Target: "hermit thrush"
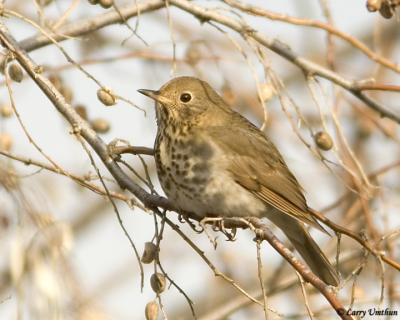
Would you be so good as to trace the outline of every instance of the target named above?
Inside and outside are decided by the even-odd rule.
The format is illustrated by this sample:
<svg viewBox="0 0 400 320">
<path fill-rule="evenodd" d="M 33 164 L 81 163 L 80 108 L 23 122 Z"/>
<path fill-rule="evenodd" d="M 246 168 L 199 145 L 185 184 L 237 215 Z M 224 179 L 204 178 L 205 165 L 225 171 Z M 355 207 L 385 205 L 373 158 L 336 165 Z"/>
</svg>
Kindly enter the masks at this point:
<svg viewBox="0 0 400 320">
<path fill-rule="evenodd" d="M 288 168 L 276 147 L 258 128 L 228 106 L 218 94 L 204 81 L 191 77 L 178 77 L 163 85 L 159 91 L 141 89 L 139 92 L 155 100 L 158 129 L 155 145 L 155 158 L 158 176 L 162 187 L 167 196 L 179 209 L 193 213 L 201 218 L 206 216 L 235 217 L 253 216 L 258 217 L 266 217 L 282 230 L 315 274 L 328 284 L 337 286 L 339 282 L 337 274 L 321 250 L 304 227 L 304 223 L 323 230 L 311 214 L 300 185 Z"/>
</svg>

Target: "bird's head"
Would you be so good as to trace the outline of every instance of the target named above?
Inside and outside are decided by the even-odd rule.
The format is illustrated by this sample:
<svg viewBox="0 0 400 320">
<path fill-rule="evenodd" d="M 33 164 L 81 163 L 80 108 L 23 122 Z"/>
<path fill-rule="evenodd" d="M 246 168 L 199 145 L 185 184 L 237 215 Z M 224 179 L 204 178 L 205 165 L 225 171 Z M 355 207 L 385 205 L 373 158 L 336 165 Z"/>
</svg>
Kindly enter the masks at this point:
<svg viewBox="0 0 400 320">
<path fill-rule="evenodd" d="M 224 103 L 222 99 L 211 87 L 208 83 L 199 79 L 192 77 L 177 77 L 164 84 L 158 91 L 145 89 L 137 90 L 141 93 L 151 98 L 156 101 L 156 112 L 158 121 L 167 121 L 171 119 L 176 122 L 189 122 L 194 120 L 195 118 L 211 109 Z"/>
</svg>

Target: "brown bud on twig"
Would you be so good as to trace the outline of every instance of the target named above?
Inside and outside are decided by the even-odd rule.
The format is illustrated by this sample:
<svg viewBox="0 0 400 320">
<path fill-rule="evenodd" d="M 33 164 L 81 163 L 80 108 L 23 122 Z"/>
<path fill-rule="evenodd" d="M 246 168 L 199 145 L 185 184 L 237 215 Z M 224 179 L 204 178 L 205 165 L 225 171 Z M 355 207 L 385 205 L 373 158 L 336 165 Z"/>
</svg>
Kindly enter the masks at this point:
<svg viewBox="0 0 400 320">
<path fill-rule="evenodd" d="M 158 304 L 154 301 L 150 301 L 152 302 L 147 303 L 145 309 L 145 314 L 146 320 L 156 320 L 158 317 Z"/>
<path fill-rule="evenodd" d="M 317 132 L 314 137 L 315 142 L 318 147 L 319 148 L 326 151 L 331 149 L 333 146 L 333 142 L 330 136 L 327 132 L 323 131 L 319 131 L 321 132 Z"/>
<path fill-rule="evenodd" d="M 150 279 L 150 283 L 152 288 L 155 293 L 159 294 L 163 292 L 165 290 L 166 286 L 166 280 L 164 275 L 160 273 L 154 273 L 151 277 Z"/>
<path fill-rule="evenodd" d="M 16 82 L 20 83 L 23 79 L 23 73 L 22 68 L 18 65 L 19 64 L 13 63 L 8 67 L 8 73 L 11 79 Z"/>
<path fill-rule="evenodd" d="M 115 105 L 116 101 L 116 99 L 114 95 L 112 93 L 110 89 L 104 88 L 102 88 L 97 91 L 97 96 L 98 98 L 104 105 L 109 106 Z"/>
<path fill-rule="evenodd" d="M 141 262 L 147 264 L 153 262 L 157 254 L 157 246 L 151 242 L 146 242 L 145 245 L 142 257 L 141 258 Z"/>
<path fill-rule="evenodd" d="M 91 120 L 91 125 L 94 131 L 95 131 L 98 133 L 107 133 L 110 129 L 110 125 L 108 121 L 102 118 L 97 118 L 92 121 Z"/>
<path fill-rule="evenodd" d="M 113 3 L 113 0 L 100 0 L 98 1 L 100 5 L 100 6 L 106 9 L 112 7 Z"/>
<path fill-rule="evenodd" d="M 93 5 L 94 5 L 98 4 L 99 0 L 88 0 L 89 3 Z"/>
<path fill-rule="evenodd" d="M 7 105 L 4 105 L 0 107 L 0 114 L 3 118 L 7 118 L 11 117 L 14 113 L 13 109 L 11 109 L 13 108 Z"/>
</svg>

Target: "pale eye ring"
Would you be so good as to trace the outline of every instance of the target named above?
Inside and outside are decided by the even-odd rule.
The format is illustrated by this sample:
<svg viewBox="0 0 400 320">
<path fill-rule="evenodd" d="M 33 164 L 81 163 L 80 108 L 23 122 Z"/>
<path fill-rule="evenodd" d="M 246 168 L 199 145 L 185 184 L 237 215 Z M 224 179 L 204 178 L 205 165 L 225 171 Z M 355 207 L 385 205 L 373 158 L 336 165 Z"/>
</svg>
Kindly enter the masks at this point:
<svg viewBox="0 0 400 320">
<path fill-rule="evenodd" d="M 182 93 L 180 96 L 180 101 L 185 103 L 189 102 L 192 98 L 191 94 L 189 93 Z"/>
</svg>

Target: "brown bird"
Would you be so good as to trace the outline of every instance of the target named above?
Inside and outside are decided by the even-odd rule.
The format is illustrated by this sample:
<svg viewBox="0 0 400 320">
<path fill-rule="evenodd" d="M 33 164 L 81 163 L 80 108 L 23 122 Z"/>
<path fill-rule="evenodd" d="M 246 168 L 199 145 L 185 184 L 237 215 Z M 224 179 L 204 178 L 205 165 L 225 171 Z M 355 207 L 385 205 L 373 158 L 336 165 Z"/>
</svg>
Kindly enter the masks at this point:
<svg viewBox="0 0 400 320">
<path fill-rule="evenodd" d="M 282 230 L 315 274 L 329 285 L 337 286 L 339 282 L 337 274 L 326 257 L 304 227 L 304 222 L 319 229 L 324 230 L 310 213 L 300 185 L 285 163 L 279 151 L 274 145 L 259 129 L 238 113 L 232 110 L 212 88 L 208 83 L 194 77 L 178 77 L 168 82 L 157 91 L 144 89 L 138 91 L 156 101 L 156 114 L 158 129 L 155 145 L 155 158 L 159 180 L 166 195 L 180 210 L 195 213 L 200 219 L 207 216 L 234 217 L 243 217 L 247 216 L 266 217 Z"/>
</svg>

